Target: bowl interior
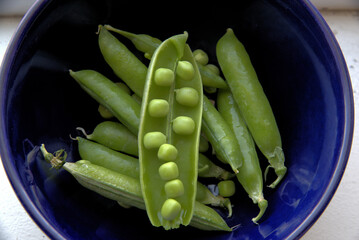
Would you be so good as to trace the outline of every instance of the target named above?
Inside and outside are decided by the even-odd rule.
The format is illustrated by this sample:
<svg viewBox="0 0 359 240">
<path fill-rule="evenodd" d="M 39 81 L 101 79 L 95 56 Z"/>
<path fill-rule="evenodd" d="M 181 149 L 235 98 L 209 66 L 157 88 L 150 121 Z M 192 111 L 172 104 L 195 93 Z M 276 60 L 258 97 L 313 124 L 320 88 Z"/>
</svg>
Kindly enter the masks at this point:
<svg viewBox="0 0 359 240">
<path fill-rule="evenodd" d="M 188 2 L 182 2 L 180 6 L 158 6 L 154 4 L 147 6 L 124 1 L 90 1 L 82 0 L 54 1 L 37 2 L 37 8 L 31 10 L 23 24 L 22 33 L 18 33 L 7 56 L 7 62 L 2 72 L 1 106 L 2 122 L 1 131 L 2 157 L 6 171 L 22 203 L 41 228 L 53 239 L 128 239 L 149 236 L 194 239 L 249 239 L 298 237 L 305 232 L 324 209 L 339 182 L 349 154 L 352 130 L 352 100 L 350 82 L 342 56 L 325 24 L 309 4 L 304 1 L 267 1 L 261 0 L 243 1 L 235 6 L 193 6 Z M 265 187 L 264 192 L 269 206 L 259 225 L 254 225 L 250 220 L 259 211 L 238 185 L 239 193 L 232 201 L 234 205 L 234 217 L 226 219 L 230 227 L 240 224 L 232 233 L 204 232 L 190 227 L 168 232 L 151 226 L 145 212 L 134 208 L 128 209 L 121 208 L 117 204 L 83 188 L 66 172 L 52 170 L 40 157 L 38 146 L 44 142 L 50 152 L 64 147 L 69 153 L 69 161 L 78 160 L 77 147 L 70 137 L 78 134 L 76 127 L 82 127 L 90 132 L 102 119 L 97 112 L 98 104 L 84 92 L 68 74 L 68 70 L 94 69 L 113 79 L 117 78 L 103 60 L 98 46 L 96 33 L 98 24 L 110 24 L 118 28 L 138 33 L 145 33 L 163 39 L 185 31 L 189 32 L 189 43 L 192 49 L 202 48 L 210 55 L 210 62 L 216 64 L 215 45 L 228 27 L 232 28 L 246 48 L 273 109 L 281 133 L 288 174 L 281 184 L 274 190 Z M 130 49 L 132 44 L 121 38 Z M 267 161 L 260 155 L 264 168 Z M 226 213 L 217 209 L 225 217 Z M 141 53 L 137 55 L 144 61 Z"/>
</svg>

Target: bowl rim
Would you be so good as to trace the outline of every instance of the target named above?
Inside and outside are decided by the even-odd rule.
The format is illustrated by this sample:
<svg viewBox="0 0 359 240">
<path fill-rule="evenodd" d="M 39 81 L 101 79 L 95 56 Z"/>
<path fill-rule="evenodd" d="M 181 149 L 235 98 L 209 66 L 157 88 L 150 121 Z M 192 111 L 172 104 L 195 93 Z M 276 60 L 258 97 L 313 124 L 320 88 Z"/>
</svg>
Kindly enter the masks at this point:
<svg viewBox="0 0 359 240">
<path fill-rule="evenodd" d="M 340 71 L 340 81 L 343 88 L 344 106 L 344 133 L 337 165 L 328 185 L 319 201 L 314 207 L 310 215 L 291 233 L 285 239 L 297 239 L 303 236 L 318 219 L 328 206 L 334 195 L 342 179 L 350 155 L 354 131 L 354 109 L 353 90 L 346 62 L 340 47 L 333 33 L 318 9 L 308 0 L 300 0 L 304 7 L 322 31 L 333 54 L 336 65 Z M 7 141 L 4 137 L 4 133 L 6 132 L 4 118 L 1 118 L 0 135 L 0 152 L 3 165 L 8 178 L 15 193 L 20 202 L 32 219 L 45 234 L 52 239 L 66 239 L 50 223 L 32 201 L 30 197 L 22 186 L 19 175 L 6 159 L 9 159 L 9 150 L 7 145 Z M 6 50 L 1 64 L 0 75 L 0 88 L 2 92 L 7 83 L 5 80 L 10 72 L 9 68 L 13 63 L 17 53 L 17 49 L 21 44 L 28 30 L 37 16 L 52 0 L 37 0 L 26 13 L 20 22 Z M 0 111 L 4 111 L 5 94 L 1 94 L 1 102 Z"/>
<path fill-rule="evenodd" d="M 298 239 L 304 235 L 319 218 L 328 206 L 334 196 L 343 177 L 350 155 L 354 132 L 354 104 L 352 84 L 350 76 L 345 59 L 338 42 L 334 34 L 320 12 L 310 0 L 301 0 L 304 6 L 313 19 L 318 25 L 324 35 L 331 50 L 336 64 L 340 70 L 340 81 L 343 88 L 343 96 L 344 114 L 344 126 L 342 143 L 338 161 L 333 174 L 326 189 L 318 202 L 314 207 L 311 213 L 286 239 Z"/>
<path fill-rule="evenodd" d="M 5 172 L 14 191 L 21 204 L 34 222 L 50 239 L 66 240 L 50 223 L 43 215 L 36 205 L 32 202 L 30 197 L 23 187 L 19 176 L 15 169 L 12 168 L 10 164 L 6 159 L 9 159 L 9 150 L 7 145 L 7 141 L 4 137 L 6 132 L 4 118 L 1 118 L 0 133 L 0 149 L 1 161 L 4 167 Z M 0 88 L 2 92 L 6 87 L 7 83 L 5 80 L 8 76 L 11 67 L 17 54 L 17 49 L 21 44 L 28 30 L 38 15 L 46 6 L 52 0 L 36 0 L 22 18 L 15 31 L 6 50 L 1 64 L 0 75 Z M 5 106 L 5 94 L 1 93 L 1 102 L 0 111 L 3 113 Z"/>
</svg>

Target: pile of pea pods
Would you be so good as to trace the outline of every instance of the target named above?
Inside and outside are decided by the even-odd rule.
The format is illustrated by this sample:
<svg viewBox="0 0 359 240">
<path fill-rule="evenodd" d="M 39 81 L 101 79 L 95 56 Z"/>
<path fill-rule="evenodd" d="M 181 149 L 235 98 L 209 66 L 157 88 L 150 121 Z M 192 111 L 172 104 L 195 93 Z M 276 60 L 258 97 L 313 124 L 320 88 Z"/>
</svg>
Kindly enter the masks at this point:
<svg viewBox="0 0 359 240">
<path fill-rule="evenodd" d="M 100 25 L 98 31 L 98 44 L 104 59 L 119 79 L 114 81 L 93 70 L 68 71 L 72 78 L 93 98 L 99 103 L 98 111 L 104 119 L 89 135 L 85 129 L 78 128 L 80 135 L 74 139 L 78 144 L 79 154 L 82 160 L 75 162 L 66 162 L 66 152 L 59 150 L 53 154 L 48 152 L 43 144 L 40 149 L 45 159 L 58 169 L 63 168 L 73 175 L 81 185 L 119 203 L 123 207 L 135 207 L 145 210 L 152 225 L 157 227 L 161 226 L 167 230 L 189 225 L 204 230 L 231 231 L 225 220 L 217 212 L 214 207 L 222 207 L 228 211 L 228 217 L 232 216 L 232 204 L 230 199 L 236 192 L 236 180 L 259 208 L 259 213 L 251 219 L 256 224 L 266 211 L 268 204 L 263 194 L 263 186 L 270 168 L 273 168 L 277 178 L 269 187 L 274 188 L 284 177 L 287 169 L 284 165 L 285 160 L 279 131 L 271 107 L 258 79 L 245 48 L 236 37 L 232 29 L 228 29 L 215 46 L 219 67 L 209 63 L 208 55 L 201 49 L 192 50 L 187 43 L 188 32 L 172 36 L 163 41 L 145 34 L 136 34 L 117 29 L 109 25 Z M 147 66 L 117 38 L 116 33 L 130 40 L 138 51 L 142 52 L 150 62 Z M 214 194 L 201 181 L 206 178 L 218 179 L 218 194 Z M 256 145 L 269 162 L 268 167 L 262 172 L 256 150 Z M 227 164 L 228 168 L 221 166 Z"/>
</svg>

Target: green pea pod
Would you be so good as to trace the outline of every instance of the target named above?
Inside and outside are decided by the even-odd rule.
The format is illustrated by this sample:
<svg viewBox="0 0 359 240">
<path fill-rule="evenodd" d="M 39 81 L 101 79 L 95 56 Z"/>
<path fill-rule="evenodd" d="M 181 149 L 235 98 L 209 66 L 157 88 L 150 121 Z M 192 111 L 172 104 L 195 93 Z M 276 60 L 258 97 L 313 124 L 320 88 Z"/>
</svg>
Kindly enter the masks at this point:
<svg viewBox="0 0 359 240">
<path fill-rule="evenodd" d="M 77 137 L 78 144 L 78 148 L 81 159 L 85 159 L 96 165 L 101 166 L 113 171 L 121 173 L 134 178 L 139 179 L 139 162 L 137 158 L 134 158 L 111 149 L 98 143 L 79 137 Z M 232 209 L 230 200 L 222 197 L 213 195 L 204 185 L 197 181 L 197 189 L 196 200 L 207 205 L 226 207 L 229 212 L 229 216 L 231 215 Z M 208 159 L 205 158 L 199 165 L 203 166 L 207 166 L 205 170 L 209 172 L 203 174 L 207 177 L 228 177 L 229 173 L 226 171 L 215 165 Z M 204 159 L 201 157 L 198 159 Z M 207 189 L 207 191 L 203 190 Z"/>
<path fill-rule="evenodd" d="M 220 179 L 226 180 L 234 177 L 234 174 L 229 172 L 226 170 L 220 167 L 215 164 L 204 155 L 200 153 L 199 152 L 198 165 L 198 176 L 201 177 L 214 177 Z"/>
<path fill-rule="evenodd" d="M 139 164 L 138 159 L 127 155 L 117 151 L 111 149 L 98 143 L 90 141 L 80 137 L 77 137 L 78 145 L 78 149 L 81 159 L 85 159 L 92 162 L 93 164 L 101 166 L 120 173 L 125 174 L 131 177 L 139 179 Z"/>
<path fill-rule="evenodd" d="M 87 134 L 83 128 L 77 128 L 77 130 L 81 130 L 87 139 L 100 143 L 112 149 L 129 154 L 136 156 L 138 156 L 138 145 L 137 136 L 130 132 L 125 126 L 118 122 L 108 121 L 104 121 L 97 125 L 91 134 Z"/>
<path fill-rule="evenodd" d="M 162 41 L 158 39 L 145 34 L 136 34 L 121 30 L 113 27 L 109 25 L 105 25 L 104 27 L 109 30 L 118 33 L 123 36 L 129 39 L 134 45 L 137 49 L 145 54 L 146 58 L 150 59 L 158 46 L 159 46 Z M 203 66 L 198 66 L 202 79 L 203 85 L 207 87 L 222 88 L 229 88 L 223 78 L 217 75 L 205 67 Z M 139 79 L 136 80 L 139 81 Z"/>
<path fill-rule="evenodd" d="M 232 207 L 229 198 L 225 198 L 221 196 L 216 196 L 204 185 L 198 182 L 197 185 L 197 190 L 196 201 L 197 201 L 206 205 L 218 206 L 227 208 L 229 212 L 228 213 L 228 217 L 231 217 L 232 215 Z"/>
<path fill-rule="evenodd" d="M 227 84 L 221 76 L 214 73 L 211 70 L 200 64 L 198 64 L 198 67 L 200 71 L 203 83 L 203 84 L 205 87 L 216 88 L 224 89 L 228 88 Z"/>
<path fill-rule="evenodd" d="M 233 132 L 220 114 L 207 97 L 203 95 L 203 109 L 202 130 L 211 144 L 214 149 L 217 156 L 221 161 L 229 164 L 234 172 L 234 173 L 238 173 L 243 161 L 241 151 L 240 153 L 239 147 Z"/>
<path fill-rule="evenodd" d="M 54 155 L 46 151 L 44 144 L 40 148 L 43 155 L 46 161 L 50 162 L 53 168 L 58 169 L 63 168 L 76 178 L 77 181 L 83 186 L 105 197 L 122 203 L 129 206 L 133 206 L 144 210 L 145 206 L 142 195 L 141 186 L 139 180 L 119 173 L 94 164 L 86 160 L 80 160 L 74 163 L 69 162 L 65 162 L 66 156 L 63 156 L 64 150 L 59 150 Z M 195 201 L 193 218 L 190 225 L 199 229 L 211 231 L 230 231 L 232 230 L 218 213 L 213 209 Z"/>
<path fill-rule="evenodd" d="M 259 149 L 266 157 L 270 163 L 270 167 L 274 168 L 277 178 L 269 187 L 274 188 L 279 183 L 286 173 L 287 169 L 284 165 L 285 161 L 280 134 L 270 105 L 256 74 L 249 57 L 242 43 L 236 37 L 232 29 L 228 29 L 224 36 L 217 43 L 216 49 L 218 61 L 226 80 L 243 117 Z M 269 168 L 267 168 L 265 174 L 266 177 Z"/>
<path fill-rule="evenodd" d="M 142 97 L 144 86 L 144 84 L 147 72 L 147 68 L 129 49 L 116 38 L 106 29 L 102 26 L 99 26 L 98 32 L 99 36 L 98 41 L 101 52 L 105 60 L 112 69 L 116 75 L 124 81 L 137 95 Z"/>
<path fill-rule="evenodd" d="M 236 137 L 243 160 L 242 166 L 239 170 L 239 173 L 236 175 L 238 180 L 255 204 L 258 204 L 260 210 L 259 215 L 252 219 L 255 223 L 262 217 L 268 205 L 263 196 L 263 186 L 262 171 L 260 167 L 259 160 L 256 152 L 255 145 L 252 138 L 242 117 L 230 91 L 228 90 L 220 90 L 217 96 L 217 102 L 218 110 L 230 127 Z"/>
<path fill-rule="evenodd" d="M 140 122 L 140 112 L 141 108 L 139 104 L 128 94 L 122 89 L 113 82 L 101 74 L 95 71 L 91 70 L 83 70 L 75 72 L 70 69 L 70 74 L 88 94 L 105 107 L 121 122 L 134 134 L 137 135 L 138 131 L 138 127 Z"/>
<path fill-rule="evenodd" d="M 128 39 L 133 43 L 136 48 L 137 49 L 145 54 L 146 58 L 151 58 L 155 50 L 162 42 L 162 41 L 156 38 L 150 36 L 146 34 L 136 34 L 111 27 L 113 26 L 108 25 L 104 25 L 104 26 L 107 30 L 115 32 L 120 34 Z"/>
<path fill-rule="evenodd" d="M 85 159 L 91 161 L 96 161 L 95 164 L 102 166 L 101 161 L 105 162 L 110 161 L 105 167 L 115 171 L 119 171 L 120 173 L 124 173 L 132 177 L 139 177 L 139 172 L 138 159 L 115 151 L 124 143 L 120 143 L 118 147 L 116 137 L 118 137 L 117 133 L 118 123 L 112 121 L 109 125 L 107 121 L 102 123 L 97 126 L 92 134 L 86 136 L 87 138 L 96 142 L 93 142 L 80 137 L 77 137 L 80 155 L 82 159 Z M 198 159 L 198 176 L 205 178 L 216 178 L 226 180 L 234 177 L 234 174 L 231 173 L 215 164 L 204 155 L 199 152 Z M 137 145 L 131 146 L 131 149 L 135 147 L 138 149 Z M 138 154 L 133 154 L 134 156 L 138 156 Z M 107 127 L 104 130 L 103 127 Z M 137 144 L 137 139 L 136 137 L 136 144 Z M 116 141 L 112 141 L 114 138 Z M 136 162 L 135 166 L 133 162 Z"/>
<path fill-rule="evenodd" d="M 148 215 L 151 222 L 154 226 L 162 226 L 166 229 L 177 228 L 182 224 L 187 226 L 190 222 L 193 214 L 193 208 L 196 195 L 198 155 L 198 150 L 202 110 L 202 82 L 191 51 L 186 43 L 188 35 L 184 33 L 170 38 L 163 42 L 156 50 L 150 62 L 142 103 L 140 128 L 138 137 L 139 147 L 140 173 L 140 181 Z M 197 101 L 188 103 L 175 98 L 175 89 L 186 88 L 193 88 Z M 166 174 L 171 172 L 170 177 Z"/>
</svg>

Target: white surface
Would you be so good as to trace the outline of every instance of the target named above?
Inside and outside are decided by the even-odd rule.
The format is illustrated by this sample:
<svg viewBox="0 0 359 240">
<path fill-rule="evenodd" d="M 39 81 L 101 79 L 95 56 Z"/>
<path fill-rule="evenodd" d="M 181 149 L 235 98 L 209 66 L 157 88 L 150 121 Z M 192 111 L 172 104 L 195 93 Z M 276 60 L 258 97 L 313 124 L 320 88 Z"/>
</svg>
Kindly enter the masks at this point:
<svg viewBox="0 0 359 240">
<path fill-rule="evenodd" d="M 351 240 L 355 240 L 359 239 L 359 181 L 358 177 L 359 167 L 359 123 L 356 119 L 353 145 L 351 154 L 345 174 L 336 194 L 326 210 L 317 222 L 307 233 L 302 239 L 305 240 L 335 240 L 340 239 Z M 48 239 L 43 233 L 35 224 L 22 207 L 11 187 L 3 168 L 0 163 L 0 240 L 35 240 Z M 323 15 L 331 27 L 337 38 L 344 53 L 351 76 L 354 93 L 356 112 L 359 112 L 359 16 L 359 11 L 331 12 L 327 11 L 323 11 Z M 20 20 L 19 18 L 0 18 L 0 62 L 2 58 L 8 43 L 16 27 Z"/>
<path fill-rule="evenodd" d="M 354 8 L 359 9 L 359 1 L 357 0 L 311 0 L 311 1 L 317 8 L 322 9 L 320 8 L 337 9 L 352 9 Z"/>
<path fill-rule="evenodd" d="M 0 15 L 4 16 L 4 15 L 8 16 L 17 15 L 19 16 L 24 14 L 31 6 L 35 1 L 36 0 L 0 0 Z"/>
</svg>

